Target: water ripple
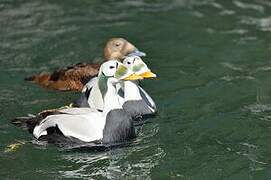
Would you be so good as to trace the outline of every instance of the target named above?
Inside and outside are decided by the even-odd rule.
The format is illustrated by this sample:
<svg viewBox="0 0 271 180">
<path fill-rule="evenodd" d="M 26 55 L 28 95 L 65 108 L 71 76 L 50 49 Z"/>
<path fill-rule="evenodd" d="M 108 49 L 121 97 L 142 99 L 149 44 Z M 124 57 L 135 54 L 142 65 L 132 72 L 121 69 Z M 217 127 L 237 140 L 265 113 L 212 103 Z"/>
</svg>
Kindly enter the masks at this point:
<svg viewBox="0 0 271 180">
<path fill-rule="evenodd" d="M 104 177 L 110 179 L 131 177 L 136 178 L 138 177 L 146 179 L 150 179 L 151 169 L 158 165 L 160 161 L 165 155 L 164 150 L 157 144 L 150 141 L 158 132 L 158 127 L 154 124 L 148 131 L 144 130 L 130 147 L 128 147 L 113 149 L 107 152 L 95 153 L 75 153 L 63 155 L 60 157 L 70 163 L 70 167 L 66 168 L 68 170 L 60 170 L 59 172 L 63 177 L 70 178 L 84 178 L 82 179 Z M 103 164 L 103 166 L 99 166 L 99 164 Z"/>
<path fill-rule="evenodd" d="M 245 3 L 241 1 L 237 0 L 234 0 L 233 3 L 238 7 L 244 9 L 248 9 L 257 11 L 261 13 L 263 13 L 265 9 L 264 8 L 263 6 L 252 3 Z"/>
</svg>

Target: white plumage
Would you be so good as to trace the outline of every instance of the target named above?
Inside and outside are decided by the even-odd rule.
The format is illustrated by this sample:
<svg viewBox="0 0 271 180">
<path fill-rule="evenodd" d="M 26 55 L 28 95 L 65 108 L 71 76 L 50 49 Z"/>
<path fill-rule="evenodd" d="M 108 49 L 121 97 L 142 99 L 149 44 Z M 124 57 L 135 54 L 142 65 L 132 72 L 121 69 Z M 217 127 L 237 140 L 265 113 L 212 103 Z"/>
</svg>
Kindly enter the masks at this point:
<svg viewBox="0 0 271 180">
<path fill-rule="evenodd" d="M 35 127 L 33 131 L 33 135 L 37 138 L 39 138 L 43 135 L 47 135 L 47 129 L 51 127 L 56 127 L 62 132 L 64 136 L 69 137 L 73 137 L 78 139 L 82 141 L 89 142 L 97 140 L 102 140 L 105 126 L 107 121 L 111 121 L 110 117 L 107 116 L 109 112 L 115 109 L 122 109 L 118 102 L 117 94 L 115 84 L 119 82 L 121 79 L 138 78 L 142 78 L 129 71 L 122 63 L 115 61 L 108 61 L 101 66 L 100 72 L 98 78 L 99 83 L 106 87 L 106 92 L 102 92 L 104 93 L 104 111 L 100 112 L 94 109 L 86 108 L 71 108 L 63 109 L 59 110 L 60 114 L 54 115 L 49 115 L 44 119 Z M 114 133 L 114 131 L 123 132 L 117 129 L 112 129 L 114 130 L 107 132 Z M 133 127 L 118 127 L 121 128 L 126 128 L 128 129 Z M 117 73 L 119 77 L 115 77 Z M 118 118 L 121 119 L 122 117 Z M 126 134 L 123 135 L 126 136 Z"/>
<path fill-rule="evenodd" d="M 149 109 L 154 113 L 156 112 L 156 106 L 154 101 L 148 93 L 141 87 L 137 83 L 126 81 L 119 83 L 116 85 L 118 93 L 119 92 L 124 92 L 118 94 L 118 100 L 121 106 L 126 102 L 130 100 L 143 100 L 147 104 Z M 92 78 L 85 86 L 83 93 L 87 90 L 91 90 L 87 100 L 88 102 L 89 107 L 93 109 L 103 110 L 104 106 L 102 95 L 98 86 L 98 83 L 97 78 Z M 130 70 L 139 75 L 147 72 L 151 72 L 150 70 L 140 57 L 136 56 L 130 56 L 125 58 L 123 62 L 125 66 L 129 68 Z M 141 94 L 142 92 L 143 96 Z M 155 77 L 157 76 L 152 76 Z"/>
</svg>

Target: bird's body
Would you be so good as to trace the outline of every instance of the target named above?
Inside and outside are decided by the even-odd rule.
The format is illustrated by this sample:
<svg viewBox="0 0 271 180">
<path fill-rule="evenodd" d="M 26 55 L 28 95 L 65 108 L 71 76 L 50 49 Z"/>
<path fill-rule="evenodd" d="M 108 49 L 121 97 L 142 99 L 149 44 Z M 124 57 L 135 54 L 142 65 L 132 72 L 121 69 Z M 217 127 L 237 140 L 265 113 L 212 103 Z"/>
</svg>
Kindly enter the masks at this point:
<svg viewBox="0 0 271 180">
<path fill-rule="evenodd" d="M 155 103 L 148 93 L 141 87 L 140 87 L 138 82 L 134 81 L 126 81 L 117 84 L 117 94 L 118 100 L 122 107 L 134 117 L 154 115 L 157 111 Z M 104 105 L 102 94 L 99 88 L 97 78 L 93 78 L 89 83 L 87 83 L 80 97 L 76 102 L 76 106 L 81 107 L 87 107 L 101 111 L 103 111 Z M 130 70 L 137 69 L 133 71 L 134 73 L 141 72 L 138 74 L 143 74 L 151 71 L 147 67 L 145 63 L 143 63 L 142 59 L 136 56 L 132 56 L 124 59 L 124 63 L 128 68 L 130 65 Z M 140 67 L 136 69 L 136 67 Z M 153 77 L 155 77 L 153 73 Z M 129 61 L 129 66 L 128 64 Z"/>
<path fill-rule="evenodd" d="M 38 139 L 52 135 L 52 133 L 57 133 L 62 135 L 67 138 L 74 139 L 86 143 L 99 141 L 105 144 L 110 143 L 116 143 L 125 141 L 135 137 L 135 131 L 132 120 L 132 116 L 124 110 L 118 102 L 117 92 L 115 84 L 122 80 L 130 80 L 142 78 L 134 74 L 130 71 L 121 63 L 117 61 L 109 61 L 102 64 L 98 77 L 98 84 L 101 86 L 106 87 L 101 91 L 104 102 L 103 113 L 89 108 L 71 108 L 56 110 L 46 114 L 47 113 L 40 114 L 39 118 L 34 117 L 22 119 L 17 119 L 13 122 L 18 125 L 25 124 L 28 130 L 33 133 L 34 137 Z"/>
<path fill-rule="evenodd" d="M 64 91 L 81 91 L 86 83 L 87 82 L 98 74 L 100 66 L 100 64 L 94 64 L 81 63 L 62 69 L 61 69 L 52 73 L 44 73 L 26 78 L 26 80 L 32 81 L 42 86 L 50 89 L 54 89 Z"/>
<path fill-rule="evenodd" d="M 64 91 L 81 91 L 84 85 L 93 77 L 98 75 L 99 70 L 100 66 L 100 63 L 80 63 L 61 69 L 52 73 L 44 72 L 37 75 L 31 76 L 24 79 L 33 82 L 41 86 L 46 88 Z M 115 59 L 120 61 L 126 56 L 131 53 L 139 55 L 144 56 L 145 54 L 139 51 L 138 51 L 136 47 L 126 40 L 122 38 L 110 38 L 106 44 L 104 50 L 104 60 L 106 61 L 111 59 Z"/>
<path fill-rule="evenodd" d="M 146 116 L 154 115 L 156 112 L 157 111 L 156 106 L 154 102 L 150 97 L 136 82 L 128 81 L 127 82 L 123 82 L 124 84 L 124 97 L 119 96 L 119 98 L 121 98 L 123 102 L 122 106 L 125 111 L 126 111 L 133 116 L 131 117 Z M 149 97 L 149 99 L 148 99 L 144 97 Z"/>
<path fill-rule="evenodd" d="M 40 125 L 35 126 L 34 130 L 33 131 L 33 135 L 37 138 L 41 137 L 43 135 L 47 135 L 47 129 L 51 127 L 56 127 L 61 131 L 64 136 L 69 137 L 73 137 L 85 142 L 89 142 L 97 140 L 102 139 L 103 135 L 103 128 L 105 124 L 105 119 L 100 112 L 94 112 L 96 113 L 76 114 L 67 114 L 51 115 L 47 117 L 38 124 Z"/>
</svg>

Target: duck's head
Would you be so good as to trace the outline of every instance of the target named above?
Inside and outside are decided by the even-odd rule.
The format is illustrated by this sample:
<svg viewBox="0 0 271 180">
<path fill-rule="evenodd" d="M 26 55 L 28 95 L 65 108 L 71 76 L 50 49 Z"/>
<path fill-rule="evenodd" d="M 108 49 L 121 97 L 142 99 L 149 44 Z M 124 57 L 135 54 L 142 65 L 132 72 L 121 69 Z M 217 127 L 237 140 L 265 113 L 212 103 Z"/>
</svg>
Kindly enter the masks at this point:
<svg viewBox="0 0 271 180">
<path fill-rule="evenodd" d="M 105 60 L 109 60 L 114 59 L 120 61 L 121 61 L 127 56 L 133 55 L 142 56 L 146 56 L 146 54 L 145 53 L 140 51 L 132 44 L 123 38 L 112 38 L 108 40 L 104 49 L 104 56 Z"/>
<path fill-rule="evenodd" d="M 120 62 L 116 60 L 112 60 L 105 62 L 101 65 L 100 70 L 98 76 L 98 85 L 100 90 L 103 95 L 104 96 L 107 91 L 107 89 L 108 83 L 112 83 L 114 85 L 119 82 L 123 80 L 136 80 L 143 79 L 142 77 L 136 74 L 132 71 L 126 67 Z"/>
<path fill-rule="evenodd" d="M 126 57 L 123 61 L 123 63 L 125 66 L 136 74 L 144 78 L 155 78 L 156 76 L 148 67 L 139 56 L 128 56 L 130 57 Z"/>
</svg>

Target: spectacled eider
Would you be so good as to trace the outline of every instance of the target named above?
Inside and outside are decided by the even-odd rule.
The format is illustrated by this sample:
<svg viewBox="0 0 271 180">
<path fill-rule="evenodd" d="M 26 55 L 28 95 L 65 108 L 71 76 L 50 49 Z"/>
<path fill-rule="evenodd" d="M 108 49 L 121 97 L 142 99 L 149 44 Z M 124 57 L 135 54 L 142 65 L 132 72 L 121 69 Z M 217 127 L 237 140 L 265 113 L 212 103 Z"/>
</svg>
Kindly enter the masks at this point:
<svg viewBox="0 0 271 180">
<path fill-rule="evenodd" d="M 79 141 L 88 143 L 91 142 L 98 142 L 102 144 L 107 144 L 123 142 L 133 138 L 136 136 L 131 115 L 125 111 L 119 103 L 117 94 L 116 85 L 118 83 L 122 80 L 135 80 L 142 79 L 142 77 L 135 74 L 127 68 L 121 63 L 115 60 L 104 62 L 101 66 L 98 77 L 98 82 L 104 102 L 104 106 L 103 113 L 89 108 L 74 108 L 59 110 L 57 115 L 47 115 L 43 120 L 42 118 L 38 119 L 34 117 L 26 118 L 18 118 L 13 121 L 13 123 L 19 126 L 26 127 L 38 139 L 49 136 L 51 132 L 55 133 L 59 133 L 66 138 L 75 139 Z M 52 128 L 58 130 L 52 131 Z"/>
<path fill-rule="evenodd" d="M 148 93 L 144 89 L 138 85 L 138 81 L 125 81 L 117 84 L 119 102 L 127 112 L 128 112 L 134 117 L 139 116 L 143 116 L 154 115 L 157 111 L 155 103 Z M 93 78 L 86 84 L 80 97 L 76 101 L 75 105 L 79 107 L 87 107 L 101 111 L 103 111 L 104 105 L 103 100 L 99 86 L 97 80 L 97 78 Z M 150 70 L 140 57 L 136 56 L 128 56 L 123 61 L 124 65 L 131 70 L 136 74 L 141 76 L 144 78 L 152 78 L 157 76 L 150 71 Z"/>
</svg>

